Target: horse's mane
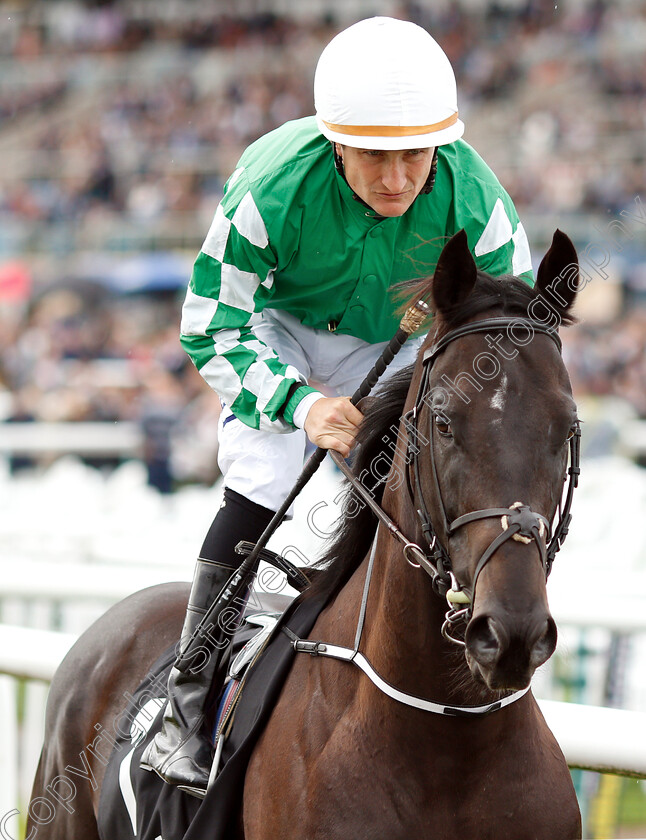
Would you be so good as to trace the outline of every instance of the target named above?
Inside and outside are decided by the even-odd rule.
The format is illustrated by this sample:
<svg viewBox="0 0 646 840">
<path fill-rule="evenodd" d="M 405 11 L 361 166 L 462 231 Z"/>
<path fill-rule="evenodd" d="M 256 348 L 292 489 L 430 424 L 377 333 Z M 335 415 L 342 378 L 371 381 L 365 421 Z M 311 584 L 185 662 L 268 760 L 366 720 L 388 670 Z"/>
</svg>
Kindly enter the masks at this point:
<svg viewBox="0 0 646 840">
<path fill-rule="evenodd" d="M 388 378 L 375 392 L 375 399 L 371 399 L 361 406 L 364 418 L 358 433 L 353 453 L 352 468 L 354 475 L 359 476 L 377 503 L 381 502 L 386 476 L 380 479 L 371 472 L 370 466 L 387 460 L 391 461 L 401 417 L 415 367 L 411 364 Z M 377 518 L 366 504 L 358 505 L 356 494 L 349 492 L 345 498 L 342 512 L 328 548 L 314 567 L 317 571 L 313 585 L 307 591 L 306 597 L 313 595 L 329 598 L 341 589 L 365 557 L 370 547 L 377 525 Z M 509 316 L 527 317 L 529 304 L 538 296 L 537 291 L 522 280 L 511 275 L 493 276 L 479 270 L 476 285 L 466 301 L 436 316 L 433 328 L 436 339 L 453 329 L 486 312 Z M 407 285 L 411 302 L 431 297 L 432 277 Z M 561 323 L 568 326 L 575 319 L 567 313 L 561 315 Z"/>
</svg>

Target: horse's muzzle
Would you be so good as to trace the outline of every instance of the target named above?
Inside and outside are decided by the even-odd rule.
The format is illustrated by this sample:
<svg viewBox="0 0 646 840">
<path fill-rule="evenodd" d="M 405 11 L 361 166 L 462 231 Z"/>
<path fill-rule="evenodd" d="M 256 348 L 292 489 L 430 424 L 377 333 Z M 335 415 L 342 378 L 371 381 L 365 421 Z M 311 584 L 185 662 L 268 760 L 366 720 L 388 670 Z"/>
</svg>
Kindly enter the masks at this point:
<svg viewBox="0 0 646 840">
<path fill-rule="evenodd" d="M 519 690 L 528 686 L 536 669 L 546 662 L 555 650 L 557 637 L 556 624 L 548 611 L 537 608 L 528 615 L 514 617 L 483 613 L 474 615 L 466 630 L 466 657 L 473 676 L 492 690 Z"/>
</svg>

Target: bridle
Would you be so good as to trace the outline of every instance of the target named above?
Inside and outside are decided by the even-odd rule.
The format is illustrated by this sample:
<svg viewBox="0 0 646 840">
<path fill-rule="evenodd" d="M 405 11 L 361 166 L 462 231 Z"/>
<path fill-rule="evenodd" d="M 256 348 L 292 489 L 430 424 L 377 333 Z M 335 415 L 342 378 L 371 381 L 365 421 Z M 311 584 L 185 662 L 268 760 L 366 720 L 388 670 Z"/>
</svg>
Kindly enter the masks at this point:
<svg viewBox="0 0 646 840">
<path fill-rule="evenodd" d="M 413 408 L 404 415 L 403 422 L 407 432 L 408 492 L 418 514 L 427 546 L 423 548 L 407 538 L 355 475 L 340 454 L 330 450 L 330 454 L 355 491 L 395 539 L 402 543 L 404 557 L 413 566 L 424 569 L 430 576 L 434 590 L 448 600 L 449 608 L 441 632 L 447 640 L 463 646 L 465 642 L 454 635 L 457 625 L 470 619 L 477 578 L 497 549 L 508 539 L 537 543 L 545 575 L 549 575 L 554 558 L 568 532 L 573 492 L 578 482 L 580 429 L 578 422 L 572 427 L 569 442 L 569 465 L 566 478 L 568 485 L 558 504 L 558 521 L 552 535 L 548 519 L 518 501 L 508 508 L 488 508 L 464 514 L 449 522 L 443 503 L 434 452 L 432 422 L 430 446 L 432 470 L 445 533 L 447 537 L 466 524 L 491 517 L 501 517 L 501 533 L 492 540 L 479 559 L 470 592 L 461 588 L 454 575 L 450 556 L 435 530 L 421 491 L 419 452 L 414 440 L 419 438 L 418 424 L 422 407 L 432 400 L 431 369 L 438 355 L 452 342 L 466 335 L 520 324 L 530 330 L 549 335 L 561 352 L 560 338 L 542 323 L 526 318 L 497 317 L 472 322 L 448 332 L 423 353 L 423 372 Z M 529 691 L 529 686 L 492 703 L 477 707 L 461 707 L 438 703 L 405 693 L 387 682 L 374 668 L 360 649 L 373 566 L 377 549 L 376 533 L 369 558 L 354 643 L 352 648 L 310 639 L 300 639 L 285 627 L 281 628 L 290 639 L 295 651 L 349 662 L 360 668 L 379 690 L 402 704 L 441 715 L 481 717 L 518 701 Z"/>
<path fill-rule="evenodd" d="M 341 457 L 333 457 L 356 491 L 390 533 L 403 544 L 404 557 L 412 565 L 423 569 L 430 575 L 434 591 L 447 599 L 449 606 L 442 632 L 447 639 L 461 645 L 463 641 L 453 635 L 457 624 L 470 620 L 476 584 L 480 574 L 495 552 L 508 540 L 512 539 L 528 544 L 533 542 L 537 545 L 546 579 L 550 573 L 555 556 L 561 547 L 569 529 L 573 496 L 580 471 L 580 428 L 578 422 L 572 427 L 569 439 L 569 465 L 565 478 L 567 482 L 557 508 L 558 520 L 552 533 L 549 519 L 519 501 L 507 508 L 497 507 L 468 512 L 449 522 L 442 497 L 434 446 L 434 423 L 430 424 L 430 461 L 436 495 L 439 502 L 444 534 L 449 537 L 462 527 L 473 522 L 490 518 L 501 518 L 501 532 L 491 542 L 478 561 L 471 586 L 467 589 L 460 586 L 453 572 L 450 554 L 440 539 L 428 511 L 422 490 L 420 473 L 419 418 L 425 404 L 432 410 L 431 373 L 435 360 L 449 345 L 463 336 L 520 326 L 531 332 L 548 335 L 561 353 L 562 345 L 557 333 L 541 322 L 519 317 L 494 317 L 468 323 L 449 331 L 424 352 L 423 371 L 413 408 L 404 415 L 403 422 L 407 435 L 408 492 L 417 512 L 426 544 L 425 548 L 406 538 L 394 522 L 373 499 L 370 493 L 351 472 Z"/>
</svg>

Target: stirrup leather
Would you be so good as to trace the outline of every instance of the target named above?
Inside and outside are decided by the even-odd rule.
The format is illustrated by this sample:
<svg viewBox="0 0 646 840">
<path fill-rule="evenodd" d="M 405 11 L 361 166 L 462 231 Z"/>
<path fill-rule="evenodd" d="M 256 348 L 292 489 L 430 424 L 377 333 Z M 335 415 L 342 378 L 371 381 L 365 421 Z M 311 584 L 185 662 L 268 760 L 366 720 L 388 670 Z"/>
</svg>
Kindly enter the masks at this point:
<svg viewBox="0 0 646 840">
<path fill-rule="evenodd" d="M 299 592 L 303 591 L 312 584 L 308 577 L 297 567 L 277 553 L 266 548 L 262 548 L 258 555 L 259 560 L 267 562 L 275 568 L 286 575 L 288 583 L 292 586 Z M 248 541 L 240 541 L 236 546 L 235 550 L 238 555 L 248 556 L 255 547 L 255 543 Z"/>
</svg>

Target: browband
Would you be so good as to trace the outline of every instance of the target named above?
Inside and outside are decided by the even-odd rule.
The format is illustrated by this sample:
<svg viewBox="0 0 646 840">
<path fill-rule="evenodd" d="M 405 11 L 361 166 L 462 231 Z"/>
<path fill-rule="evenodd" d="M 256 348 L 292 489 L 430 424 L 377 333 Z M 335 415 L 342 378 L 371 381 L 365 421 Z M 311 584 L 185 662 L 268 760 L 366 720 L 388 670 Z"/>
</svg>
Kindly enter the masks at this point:
<svg viewBox="0 0 646 840">
<path fill-rule="evenodd" d="M 547 335 L 554 341 L 560 353 L 562 349 L 562 342 L 556 330 L 546 324 L 519 316 L 518 318 L 502 317 L 485 319 L 469 323 L 450 331 L 427 349 L 424 353 L 423 364 L 434 361 L 437 355 L 444 350 L 446 346 L 456 339 L 469 334 L 486 332 L 498 328 L 509 328 L 517 324 L 525 328 L 531 328 L 532 331 Z"/>
</svg>

